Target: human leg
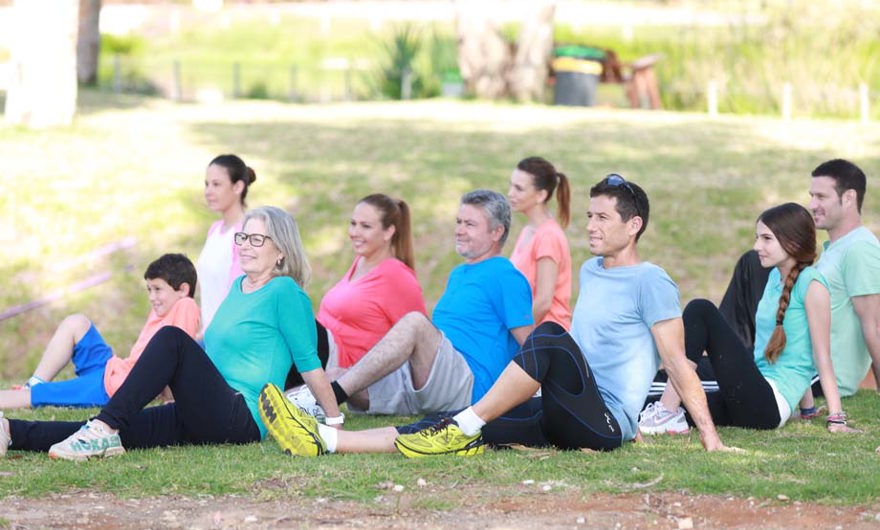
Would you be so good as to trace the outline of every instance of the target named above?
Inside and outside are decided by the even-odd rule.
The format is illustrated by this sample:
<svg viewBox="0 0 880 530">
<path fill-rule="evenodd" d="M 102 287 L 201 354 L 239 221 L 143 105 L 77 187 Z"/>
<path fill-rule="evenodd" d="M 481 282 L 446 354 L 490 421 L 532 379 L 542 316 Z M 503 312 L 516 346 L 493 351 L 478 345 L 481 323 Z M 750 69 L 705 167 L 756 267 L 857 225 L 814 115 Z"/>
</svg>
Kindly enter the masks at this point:
<svg viewBox="0 0 880 530">
<path fill-rule="evenodd" d="M 619 425 L 602 400 L 582 353 L 570 335 L 559 325 L 551 322 L 542 324 L 527 338 L 519 352 L 486 395 L 472 407 L 455 416 L 456 419 L 472 412 L 484 422 L 496 419 L 513 407 L 531 398 L 540 386 L 542 390 L 543 424 L 549 441 L 563 448 L 588 447 L 598 449 L 614 449 L 622 443 Z M 396 447 L 409 457 L 431 454 L 454 454 L 479 438 L 479 430 L 475 433 L 468 427 L 454 424 L 397 437 Z M 443 439 L 454 438 L 460 446 L 452 446 Z"/>
<path fill-rule="evenodd" d="M 30 388 L 21 388 L 16 390 L 0 390 L 0 410 L 5 410 L 21 408 L 27 408 L 31 407 L 31 395 Z"/>
<path fill-rule="evenodd" d="M 254 441 L 251 425 L 258 431 L 242 397 L 231 388 L 205 353 L 192 338 L 178 328 L 168 326 L 161 329 L 150 342 L 125 381 L 96 418 L 115 428 L 135 429 L 143 419 L 142 410 L 166 385 L 170 387 L 175 397 L 174 407 L 180 435 L 179 442 L 190 444 L 219 443 L 246 443 Z"/>
<path fill-rule="evenodd" d="M 365 389 L 403 364 L 408 362 L 414 388 L 418 391 L 427 381 L 443 334 L 422 314 L 414 312 L 403 316 L 375 346 L 336 382 L 347 394 L 351 395 Z"/>
<path fill-rule="evenodd" d="M 336 349 L 332 336 L 322 324 L 316 320 L 317 344 L 317 351 L 322 367 L 326 370 L 329 364 L 331 356 L 331 351 Z M 288 390 L 305 384 L 305 383 L 295 364 L 291 368 L 287 376 L 284 388 Z"/>
<path fill-rule="evenodd" d="M 33 375 L 45 381 L 51 381 L 72 359 L 75 345 L 83 338 L 92 326 L 91 320 L 81 314 L 75 314 L 67 317 L 62 321 L 49 341 L 35 370 Z"/>
<path fill-rule="evenodd" d="M 720 425 L 725 424 L 754 429 L 772 429 L 779 425 L 780 417 L 773 389 L 757 368 L 751 350 L 745 346 L 717 308 L 708 300 L 694 300 L 687 305 L 683 313 L 686 355 L 692 360 L 696 359 L 706 351 L 718 380 L 719 391 L 725 405 L 727 418 L 716 417 L 715 411 L 710 408 L 715 422 Z"/>
</svg>

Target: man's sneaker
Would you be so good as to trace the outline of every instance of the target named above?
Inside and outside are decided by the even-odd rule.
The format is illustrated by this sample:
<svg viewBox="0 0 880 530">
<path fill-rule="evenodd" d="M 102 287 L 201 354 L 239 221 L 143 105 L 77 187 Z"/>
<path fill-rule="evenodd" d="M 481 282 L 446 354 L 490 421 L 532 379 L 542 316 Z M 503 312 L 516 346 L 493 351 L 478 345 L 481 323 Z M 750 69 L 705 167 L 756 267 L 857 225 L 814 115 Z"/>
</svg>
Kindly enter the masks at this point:
<svg viewBox="0 0 880 530">
<path fill-rule="evenodd" d="M 120 455 L 125 453 L 119 434 L 109 432 L 97 422 L 90 420 L 77 431 L 64 440 L 51 446 L 48 453 L 49 458 L 79 461 L 84 461 L 91 457 L 108 457 Z"/>
<path fill-rule="evenodd" d="M 646 408 L 640 413 L 639 422 L 639 429 L 643 434 L 650 435 L 661 434 L 665 433 L 672 434 L 685 434 L 689 432 L 689 426 L 686 420 L 684 409 L 680 406 L 674 411 L 669 410 L 659 401 L 648 404 Z"/>
<path fill-rule="evenodd" d="M 470 436 L 464 434 L 452 418 L 444 418 L 440 423 L 411 434 L 401 434 L 395 440 L 394 445 L 405 457 L 414 458 L 428 456 L 450 455 L 471 456 L 484 453 L 484 443 L 481 433 Z"/>
<path fill-rule="evenodd" d="M 319 456 L 326 453 L 326 446 L 318 431 L 318 422 L 314 417 L 307 414 L 291 403 L 278 387 L 268 383 L 263 388 L 259 396 L 259 414 L 269 433 L 287 454 L 299 456 Z"/>
<path fill-rule="evenodd" d="M 319 422 L 324 423 L 326 417 L 323 408 L 320 406 L 307 385 L 302 385 L 297 387 L 287 390 L 285 394 L 288 400 L 294 404 L 307 414 L 314 417 Z"/>
<path fill-rule="evenodd" d="M 11 443 L 11 434 L 8 429 L 4 426 L 6 422 L 4 420 L 2 411 L 0 411 L 0 458 L 6 457 L 5 456 Z"/>
</svg>

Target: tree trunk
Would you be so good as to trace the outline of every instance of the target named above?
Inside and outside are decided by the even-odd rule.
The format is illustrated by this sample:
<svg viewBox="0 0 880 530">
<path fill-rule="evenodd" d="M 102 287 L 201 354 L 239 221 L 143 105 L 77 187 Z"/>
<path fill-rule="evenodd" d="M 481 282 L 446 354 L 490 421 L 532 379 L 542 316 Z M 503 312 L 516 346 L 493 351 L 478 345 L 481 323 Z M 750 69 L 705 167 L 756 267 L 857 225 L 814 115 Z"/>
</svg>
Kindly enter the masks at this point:
<svg viewBox="0 0 880 530">
<path fill-rule="evenodd" d="M 76 52 L 77 58 L 77 79 L 80 84 L 93 86 L 97 84 L 97 79 L 100 44 L 100 38 L 99 19 L 102 0 L 79 0 L 79 29 Z"/>
<path fill-rule="evenodd" d="M 511 65 L 511 54 L 510 46 L 503 38 L 492 16 L 493 10 L 499 6 L 494 2 L 482 2 L 471 0 L 456 0 L 456 29 L 458 40 L 458 59 L 459 69 L 467 91 L 480 98 L 496 99 L 509 95 L 507 78 Z"/>
<path fill-rule="evenodd" d="M 13 4 L 14 28 L 15 33 L 11 47 L 11 65 L 12 73 L 6 99 L 5 116 L 7 122 L 36 128 L 70 124 L 75 113 L 77 94 L 76 69 L 76 46 L 78 18 L 78 0 L 15 0 Z"/>
<path fill-rule="evenodd" d="M 518 101 L 543 101 L 545 88 L 549 72 L 549 63 L 552 52 L 554 37 L 554 21 L 556 4 L 555 0 L 545 0 L 541 2 L 535 2 L 535 14 L 527 17 L 523 24 L 518 40 L 513 69 L 510 76 L 511 92 Z"/>
</svg>

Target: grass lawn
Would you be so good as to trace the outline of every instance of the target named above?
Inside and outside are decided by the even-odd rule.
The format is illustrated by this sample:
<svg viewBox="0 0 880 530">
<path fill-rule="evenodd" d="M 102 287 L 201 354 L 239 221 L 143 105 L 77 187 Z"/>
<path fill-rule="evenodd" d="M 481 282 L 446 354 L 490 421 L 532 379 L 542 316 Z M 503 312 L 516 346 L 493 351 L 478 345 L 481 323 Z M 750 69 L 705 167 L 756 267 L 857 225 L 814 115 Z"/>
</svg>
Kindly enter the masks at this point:
<svg viewBox="0 0 880 530">
<path fill-rule="evenodd" d="M 274 204 L 288 209 L 298 219 L 314 274 L 308 290 L 316 307 L 323 293 L 338 279 L 353 259 L 344 230 L 356 199 L 377 190 L 406 198 L 414 212 L 418 275 L 431 307 L 442 291 L 447 273 L 459 260 L 452 249 L 452 229 L 459 195 L 478 186 L 506 190 L 510 169 L 520 158 L 537 153 L 551 160 L 573 180 L 575 212 L 568 231 L 575 263 L 588 258 L 584 229 L 588 187 L 613 170 L 644 186 L 652 202 L 650 225 L 640 245 L 642 258 L 662 265 L 679 284 L 683 301 L 699 296 L 719 300 L 736 257 L 752 243 L 754 218 L 766 207 L 786 201 L 806 202 L 809 173 L 820 161 L 839 156 L 854 159 L 870 176 L 865 221 L 880 232 L 880 212 L 875 185 L 880 169 L 880 125 L 833 121 L 780 121 L 775 119 L 567 108 L 442 101 L 300 105 L 260 102 L 196 105 L 84 92 L 76 125 L 67 130 L 27 131 L 0 124 L 0 183 L 6 191 L 0 198 L 3 288 L 0 292 L 0 310 L 51 297 L 51 302 L 0 323 L 0 379 L 17 383 L 30 373 L 48 336 L 64 315 L 81 311 L 92 317 L 109 342 L 124 352 L 134 340 L 148 310 L 141 279 L 145 266 L 162 252 L 183 251 L 196 258 L 213 215 L 204 205 L 201 190 L 205 163 L 221 152 L 236 152 L 258 172 L 248 197 L 250 205 Z M 123 495 L 248 493 L 260 496 L 312 495 L 368 501 L 384 481 L 413 486 L 418 478 L 450 487 L 418 500 L 430 509 L 450 505 L 455 484 L 505 485 L 532 479 L 588 492 L 674 490 L 815 501 L 838 504 L 868 503 L 876 499 L 876 475 L 880 472 L 878 396 L 864 391 L 844 404 L 864 434 L 850 437 L 828 435 L 820 424 L 796 424 L 771 433 L 722 429 L 726 442 L 747 449 L 744 454 L 709 455 L 700 450 L 697 437 L 669 438 L 607 454 L 504 451 L 469 460 L 408 461 L 396 456 L 339 456 L 310 460 L 284 458 L 272 442 L 253 446 L 133 451 L 125 457 L 84 465 L 50 461 L 43 455 L 12 454 L 0 463 L 0 498 L 84 488 Z M 82 419 L 87 412 L 45 408 L 36 412 L 10 413 L 14 417 Z M 104 256 L 95 250 L 128 238 L 134 245 Z M 382 425 L 387 419 L 353 418 L 350 428 Z M 106 272 L 106 280 L 82 291 L 70 287 Z"/>
</svg>

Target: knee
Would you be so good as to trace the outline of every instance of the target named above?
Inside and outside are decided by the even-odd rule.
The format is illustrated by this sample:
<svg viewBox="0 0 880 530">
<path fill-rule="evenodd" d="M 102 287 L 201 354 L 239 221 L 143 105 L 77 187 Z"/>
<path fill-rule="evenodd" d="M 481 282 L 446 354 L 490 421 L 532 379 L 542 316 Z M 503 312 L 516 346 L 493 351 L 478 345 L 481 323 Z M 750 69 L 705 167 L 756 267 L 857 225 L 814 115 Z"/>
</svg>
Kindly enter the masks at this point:
<svg viewBox="0 0 880 530">
<path fill-rule="evenodd" d="M 710 301 L 705 299 L 694 299 L 687 304 L 683 312 L 683 318 L 692 318 L 698 315 L 704 314 L 708 311 L 715 308 L 714 304 Z"/>
<path fill-rule="evenodd" d="M 560 335 L 558 334 L 566 333 L 566 330 L 559 324 L 555 322 L 551 321 L 547 321 L 542 323 L 537 326 L 533 332 L 535 334 Z"/>
<path fill-rule="evenodd" d="M 167 325 L 158 330 L 151 341 L 152 342 L 156 340 L 171 341 L 178 341 L 184 338 L 189 338 L 189 335 L 179 327 Z"/>
<path fill-rule="evenodd" d="M 92 325 L 90 319 L 83 314 L 78 313 L 67 316 L 62 322 L 60 327 L 65 329 L 72 333 L 78 340 L 86 334 Z"/>
<path fill-rule="evenodd" d="M 428 318 L 422 313 L 415 311 L 403 315 L 393 328 L 410 330 L 412 332 L 422 331 L 428 328 L 436 329 Z"/>
</svg>

